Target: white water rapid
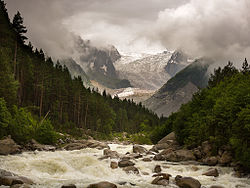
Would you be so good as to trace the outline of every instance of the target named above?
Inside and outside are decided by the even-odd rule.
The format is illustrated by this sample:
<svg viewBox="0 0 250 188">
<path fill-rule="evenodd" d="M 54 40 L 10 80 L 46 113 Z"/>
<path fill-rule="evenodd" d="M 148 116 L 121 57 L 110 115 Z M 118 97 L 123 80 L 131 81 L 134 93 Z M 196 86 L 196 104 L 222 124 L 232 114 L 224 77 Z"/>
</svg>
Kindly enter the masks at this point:
<svg viewBox="0 0 250 188">
<path fill-rule="evenodd" d="M 211 177 L 201 175 L 210 167 L 207 166 L 195 166 L 199 168 L 194 171 L 193 165 L 184 165 L 169 163 L 162 161 L 143 162 L 142 159 L 136 159 L 135 166 L 142 172 L 148 172 L 150 175 L 144 175 L 126 174 L 121 168 L 115 169 L 110 169 L 110 162 L 115 160 L 112 159 L 98 160 L 98 158 L 103 156 L 103 150 L 91 149 L 82 149 L 84 150 L 70 151 L 40 152 L 26 152 L 18 155 L 0 156 L 0 169 L 4 169 L 15 173 L 19 175 L 25 176 L 37 183 L 33 187 L 43 188 L 46 187 L 60 188 L 63 184 L 74 183 L 77 187 L 86 188 L 89 184 L 104 181 L 108 181 L 113 183 L 124 182 L 130 182 L 137 185 L 132 187 L 129 183 L 123 186 L 117 186 L 122 188 L 135 187 L 155 188 L 160 186 L 150 184 L 154 178 L 152 176 L 152 171 L 157 163 L 162 166 L 162 172 L 171 174 L 170 185 L 167 187 L 177 187 L 174 183 L 174 179 L 175 175 L 188 176 L 198 179 L 202 185 L 202 188 L 208 188 L 212 185 L 221 185 L 227 188 L 250 188 L 250 179 L 242 178 L 237 178 L 233 176 L 233 170 L 229 168 L 216 167 L 220 173 L 219 177 Z M 132 145 L 126 145 L 110 144 L 110 149 L 116 151 L 119 153 L 124 154 L 127 152 L 132 152 Z M 152 146 L 143 146 L 148 149 Z"/>
</svg>

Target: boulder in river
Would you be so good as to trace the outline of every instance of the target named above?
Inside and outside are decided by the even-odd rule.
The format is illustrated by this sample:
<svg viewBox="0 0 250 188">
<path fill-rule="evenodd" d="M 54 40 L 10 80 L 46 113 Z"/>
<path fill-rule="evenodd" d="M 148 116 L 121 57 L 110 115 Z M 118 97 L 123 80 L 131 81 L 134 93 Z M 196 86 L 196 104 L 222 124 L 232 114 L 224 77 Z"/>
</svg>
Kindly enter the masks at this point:
<svg viewBox="0 0 250 188">
<path fill-rule="evenodd" d="M 118 168 L 118 163 L 114 161 L 111 161 L 110 166 L 113 170 L 114 169 Z"/>
<path fill-rule="evenodd" d="M 115 184 L 105 181 L 97 183 L 93 184 L 91 184 L 86 188 L 117 188 L 117 186 Z"/>
<path fill-rule="evenodd" d="M 210 157 L 208 157 L 204 159 L 203 158 L 203 163 L 210 166 L 215 166 L 217 164 L 218 160 L 218 158 L 214 156 Z"/>
<path fill-rule="evenodd" d="M 66 184 L 61 187 L 62 188 L 76 188 L 76 185 L 72 184 Z"/>
<path fill-rule="evenodd" d="M 219 175 L 218 170 L 215 168 L 212 168 L 208 169 L 209 170 L 201 175 L 211 176 L 218 177 Z"/>
<path fill-rule="evenodd" d="M 200 188 L 201 186 L 200 182 L 197 180 L 191 177 L 183 177 L 179 175 L 178 174 L 175 178 L 176 184 L 181 188 Z"/>
<path fill-rule="evenodd" d="M 153 160 L 149 158 L 143 158 L 142 161 L 147 162 L 151 162 Z"/>
<path fill-rule="evenodd" d="M 165 154 L 165 159 L 169 161 L 175 162 L 186 161 L 191 161 L 196 159 L 191 150 L 184 149 L 180 149 L 182 150 L 173 151 L 170 153 L 166 155 Z"/>
<path fill-rule="evenodd" d="M 162 170 L 160 165 L 156 165 L 153 171 L 153 172 L 158 173 L 160 173 Z"/>
<path fill-rule="evenodd" d="M 202 153 L 203 151 L 204 155 L 209 156 L 211 156 L 212 147 L 210 143 L 208 141 L 204 141 L 202 144 Z"/>
<path fill-rule="evenodd" d="M 163 177 L 159 177 L 159 176 L 155 178 L 151 183 L 151 184 L 158 185 L 167 186 L 169 184 L 169 180 L 168 180 Z"/>
<path fill-rule="evenodd" d="M 55 151 L 56 149 L 56 147 L 51 145 L 44 145 L 37 142 L 36 140 L 32 139 L 31 139 L 30 143 L 26 145 L 26 148 L 33 151 L 37 150 L 40 151 Z"/>
<path fill-rule="evenodd" d="M 31 186 L 27 184 L 17 184 L 10 186 L 10 188 L 31 188 Z"/>
<path fill-rule="evenodd" d="M 113 159 L 115 158 L 119 158 L 119 156 L 118 152 L 110 150 L 111 149 L 104 149 L 103 153 L 105 157 L 106 156 L 109 157 Z"/>
<path fill-rule="evenodd" d="M 219 164 L 224 165 L 226 165 L 230 163 L 231 161 L 232 163 L 232 156 L 231 152 L 227 151 L 223 152 L 223 153 L 220 159 L 219 160 Z"/>
<path fill-rule="evenodd" d="M 122 169 L 124 170 L 124 171 L 129 174 L 130 173 L 139 174 L 139 170 L 135 167 L 133 166 L 129 166 Z"/>
<path fill-rule="evenodd" d="M 156 174 L 155 174 L 151 177 L 156 177 L 161 176 L 166 179 L 169 180 L 170 177 L 172 177 L 172 175 L 165 173 L 158 173 Z"/>
<path fill-rule="evenodd" d="M 65 146 L 64 147 L 65 150 L 70 151 L 75 150 L 79 150 L 87 148 L 87 145 L 82 143 L 70 143 Z"/>
<path fill-rule="evenodd" d="M 154 156 L 153 159 L 154 160 L 158 161 L 162 161 L 166 160 L 166 156 L 161 154 L 158 154 Z"/>
<path fill-rule="evenodd" d="M 12 140 L 10 136 L 2 140 L 0 140 L 0 155 L 16 154 L 21 152 L 20 147 L 20 146 L 15 143 L 14 140 Z"/>
<path fill-rule="evenodd" d="M 18 175 L 8 171 L 0 169 L 0 185 L 11 186 L 11 185 L 20 184 L 27 184 L 31 185 L 35 183 L 34 182 L 28 178 L 22 176 L 18 176 Z"/>
<path fill-rule="evenodd" d="M 122 160 L 118 162 L 118 166 L 120 167 L 124 167 L 133 166 L 136 164 L 131 161 L 127 160 Z"/>
<path fill-rule="evenodd" d="M 133 145 L 133 151 L 134 153 L 138 153 L 142 154 L 147 152 L 147 149 L 142 146 L 138 145 Z"/>
</svg>

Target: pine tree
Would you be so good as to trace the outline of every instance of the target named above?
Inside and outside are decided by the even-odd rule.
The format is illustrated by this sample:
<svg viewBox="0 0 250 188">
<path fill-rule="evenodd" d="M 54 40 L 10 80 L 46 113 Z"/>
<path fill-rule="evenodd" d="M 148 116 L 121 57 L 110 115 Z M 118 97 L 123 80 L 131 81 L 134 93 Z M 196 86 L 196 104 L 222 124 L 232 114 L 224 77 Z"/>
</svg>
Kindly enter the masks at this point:
<svg viewBox="0 0 250 188">
<path fill-rule="evenodd" d="M 246 57 L 243 63 L 242 67 L 243 71 L 242 69 L 243 74 L 248 73 L 246 72 L 250 72 L 250 65 L 248 63 Z"/>
<path fill-rule="evenodd" d="M 23 35 L 23 34 L 27 33 L 27 29 L 26 28 L 23 24 L 23 18 L 22 18 L 20 13 L 19 10 L 15 16 L 14 16 L 12 25 L 18 36 L 18 37 L 21 41 L 22 43 L 26 42 L 24 41 L 27 40 L 27 37 Z"/>
</svg>

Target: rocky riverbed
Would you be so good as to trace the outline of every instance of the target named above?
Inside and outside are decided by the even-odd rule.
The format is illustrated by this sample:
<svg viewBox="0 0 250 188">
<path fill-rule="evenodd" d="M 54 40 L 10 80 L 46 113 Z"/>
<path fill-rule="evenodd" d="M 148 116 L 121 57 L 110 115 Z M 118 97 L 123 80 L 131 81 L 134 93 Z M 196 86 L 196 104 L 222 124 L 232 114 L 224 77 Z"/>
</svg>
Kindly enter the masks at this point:
<svg viewBox="0 0 250 188">
<path fill-rule="evenodd" d="M 4 187 L 13 184 L 12 187 L 36 187 L 40 188 L 45 187 L 89 187 L 109 188 L 122 187 L 126 188 L 133 187 L 144 187 L 148 188 L 163 187 L 218 188 L 237 188 L 250 187 L 250 179 L 246 177 L 239 178 L 232 167 L 223 167 L 217 159 L 216 166 L 203 165 L 203 159 L 197 161 L 194 151 L 182 149 L 167 138 L 164 143 L 160 143 L 154 146 L 148 145 L 141 146 L 137 145 L 126 145 L 110 143 L 104 143 L 92 140 L 85 140 L 75 141 L 65 145 L 59 150 L 50 146 L 44 146 L 38 145 L 41 151 L 28 151 L 20 153 L 20 148 L 9 139 L 7 143 L 15 147 L 9 149 L 6 145 L 0 148 L 0 153 L 2 148 L 7 148 L 11 153 L 19 153 L 14 155 L 0 155 L 0 186 Z M 38 143 L 33 143 L 28 147 L 33 147 Z M 166 149 L 167 142 L 171 142 Z"/>
</svg>

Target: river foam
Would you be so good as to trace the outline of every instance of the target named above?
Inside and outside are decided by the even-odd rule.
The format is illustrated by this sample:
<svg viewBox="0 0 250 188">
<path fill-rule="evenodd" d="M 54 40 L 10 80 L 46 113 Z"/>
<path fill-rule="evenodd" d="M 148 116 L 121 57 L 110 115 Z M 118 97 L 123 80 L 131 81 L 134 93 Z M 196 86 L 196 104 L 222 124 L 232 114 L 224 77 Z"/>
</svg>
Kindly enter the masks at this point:
<svg viewBox="0 0 250 188">
<path fill-rule="evenodd" d="M 217 167 L 220 174 L 219 178 L 204 176 L 201 174 L 207 170 L 208 170 L 208 166 L 187 165 L 183 165 L 176 163 L 171 163 L 160 161 L 145 162 L 138 158 L 135 162 L 136 166 L 140 171 L 149 173 L 149 175 L 144 175 L 126 174 L 121 168 L 115 169 L 110 168 L 111 159 L 99 160 L 97 159 L 103 155 L 103 151 L 95 149 L 82 149 L 84 150 L 70 151 L 40 152 L 26 152 L 18 155 L 0 156 L 0 168 L 1 168 L 32 179 L 37 183 L 34 187 L 50 187 L 59 188 L 62 184 L 71 183 L 75 184 L 78 187 L 87 187 L 89 184 L 101 181 L 107 181 L 115 183 L 122 182 L 130 182 L 137 185 L 137 187 L 142 187 L 151 188 L 160 187 L 151 184 L 153 179 L 152 174 L 155 165 L 159 164 L 162 168 L 162 172 L 168 173 L 173 176 L 170 180 L 170 187 L 177 187 L 174 183 L 174 178 L 176 175 L 189 176 L 193 177 L 199 180 L 204 188 L 213 185 L 221 185 L 227 188 L 233 188 L 250 187 L 250 180 L 245 178 L 237 178 L 233 176 L 233 171 L 231 168 L 223 167 Z M 132 145 L 127 146 L 115 144 L 110 144 L 111 150 L 115 150 L 119 153 L 124 154 L 128 152 L 132 152 Z M 119 187 L 135 187 L 128 184 L 124 185 Z M 144 146 L 148 149 L 152 146 Z"/>
</svg>

